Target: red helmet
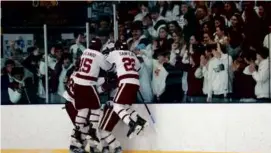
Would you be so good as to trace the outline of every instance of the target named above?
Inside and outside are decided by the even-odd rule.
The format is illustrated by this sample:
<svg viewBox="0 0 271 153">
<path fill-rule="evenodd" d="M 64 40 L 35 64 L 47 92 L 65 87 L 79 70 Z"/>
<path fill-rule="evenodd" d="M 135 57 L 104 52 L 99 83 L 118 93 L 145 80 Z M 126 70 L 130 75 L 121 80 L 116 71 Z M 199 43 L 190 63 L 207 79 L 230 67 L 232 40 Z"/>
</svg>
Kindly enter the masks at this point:
<svg viewBox="0 0 271 153">
<path fill-rule="evenodd" d="M 102 43 L 100 39 L 96 38 L 93 38 L 90 42 L 89 48 L 93 50 L 100 51 L 102 47 Z"/>
</svg>

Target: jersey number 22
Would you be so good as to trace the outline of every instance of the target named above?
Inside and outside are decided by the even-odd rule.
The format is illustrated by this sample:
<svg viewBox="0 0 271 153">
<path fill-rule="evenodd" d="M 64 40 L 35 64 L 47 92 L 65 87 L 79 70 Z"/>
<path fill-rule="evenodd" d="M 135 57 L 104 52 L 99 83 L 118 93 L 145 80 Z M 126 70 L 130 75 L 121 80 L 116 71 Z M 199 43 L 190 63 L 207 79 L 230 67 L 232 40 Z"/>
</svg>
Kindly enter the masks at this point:
<svg viewBox="0 0 271 153">
<path fill-rule="evenodd" d="M 123 58 L 122 61 L 124 63 L 124 67 L 126 71 L 136 71 L 135 66 L 135 59 L 131 58 Z"/>
</svg>

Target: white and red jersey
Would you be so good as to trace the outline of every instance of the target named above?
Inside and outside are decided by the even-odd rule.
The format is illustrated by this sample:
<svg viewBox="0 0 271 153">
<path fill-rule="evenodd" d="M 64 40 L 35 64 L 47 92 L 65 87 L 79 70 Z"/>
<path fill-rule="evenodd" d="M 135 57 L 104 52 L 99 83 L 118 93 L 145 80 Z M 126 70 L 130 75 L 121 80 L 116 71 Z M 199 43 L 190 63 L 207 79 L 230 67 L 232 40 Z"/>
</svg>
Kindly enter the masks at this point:
<svg viewBox="0 0 271 153">
<path fill-rule="evenodd" d="M 110 63 L 115 65 L 116 70 L 119 82 L 120 83 L 128 83 L 133 84 L 140 85 L 139 80 L 139 74 L 138 72 L 140 68 L 140 63 L 136 56 L 133 52 L 124 50 L 117 50 L 110 52 L 107 58 L 107 61 Z"/>
<path fill-rule="evenodd" d="M 101 53 L 97 51 L 89 49 L 85 49 L 83 53 L 80 60 L 80 66 L 75 78 L 74 79 L 75 83 L 81 85 L 86 86 L 91 85 L 95 85 L 97 84 L 98 76 L 101 68 L 102 70 L 108 71 L 112 66 L 110 63 L 105 60 L 105 56 Z"/>
<path fill-rule="evenodd" d="M 75 73 L 74 71 L 68 79 L 67 89 L 66 90 L 63 94 L 63 99 L 64 97 L 67 101 L 71 102 L 75 107 L 74 102 L 74 93 L 73 89 L 74 85 L 74 78 L 76 78 L 76 76 L 77 70 Z"/>
</svg>

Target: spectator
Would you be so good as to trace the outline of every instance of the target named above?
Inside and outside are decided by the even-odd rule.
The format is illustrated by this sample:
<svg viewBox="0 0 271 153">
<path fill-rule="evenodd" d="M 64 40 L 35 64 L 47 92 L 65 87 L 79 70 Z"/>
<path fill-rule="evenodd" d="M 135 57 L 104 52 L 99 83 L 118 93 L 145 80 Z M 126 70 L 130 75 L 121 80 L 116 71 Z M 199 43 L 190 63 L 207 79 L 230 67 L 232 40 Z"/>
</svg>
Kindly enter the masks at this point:
<svg viewBox="0 0 271 153">
<path fill-rule="evenodd" d="M 225 19 L 221 16 L 215 16 L 214 19 L 214 25 L 215 29 L 217 27 L 224 27 L 225 25 Z"/>
<path fill-rule="evenodd" d="M 267 48 L 263 47 L 257 53 L 257 59 L 255 62 L 255 64 L 251 64 L 249 68 L 250 73 L 252 73 L 252 76 L 256 82 L 255 90 L 255 94 L 259 102 L 269 102 L 271 97 L 270 96 L 271 92 L 270 91 L 271 80 L 270 73 L 270 63 L 269 52 Z M 258 70 L 256 70 L 256 65 L 258 65 Z"/>
<path fill-rule="evenodd" d="M 12 60 L 7 60 L 5 63 L 5 65 L 2 70 L 1 75 L 1 103 L 4 104 L 11 104 L 11 101 L 9 99 L 8 88 L 11 82 L 13 82 L 13 77 L 12 79 L 11 73 L 13 69 L 15 66 L 15 62 Z"/>
<path fill-rule="evenodd" d="M 209 33 L 203 33 L 203 40 L 202 44 L 205 46 L 208 46 L 206 45 L 214 43 L 213 38 L 212 40 L 212 35 Z"/>
<path fill-rule="evenodd" d="M 25 92 L 25 85 L 23 80 L 24 76 L 24 71 L 22 67 L 16 67 L 12 69 L 11 76 L 13 81 L 9 84 L 8 91 L 10 101 L 14 104 L 15 103 L 20 104 L 24 104 L 31 103 L 27 97 L 27 93 L 23 93 Z M 25 96 L 22 96 L 23 95 Z"/>
<path fill-rule="evenodd" d="M 79 54 L 80 56 L 85 49 L 85 46 L 82 45 L 83 41 L 83 34 L 81 33 L 75 33 L 74 36 L 75 40 L 75 44 L 73 44 L 70 48 L 70 52 L 75 60 L 78 56 Z"/>
<path fill-rule="evenodd" d="M 223 13 L 228 21 L 229 20 L 230 20 L 233 15 L 233 14 L 238 13 L 238 11 L 236 5 L 234 1 L 227 1 L 229 2 L 225 2 L 224 7 L 224 13 Z"/>
<path fill-rule="evenodd" d="M 56 91 L 56 94 L 53 94 L 55 95 L 51 97 L 54 98 L 50 101 L 53 103 L 65 103 L 66 100 L 62 97 L 63 94 L 65 90 L 65 80 L 67 72 L 71 69 L 75 67 L 74 66 L 72 63 L 72 56 L 69 54 L 63 54 L 62 57 L 62 59 L 57 63 L 55 67 L 53 79 L 54 79 L 55 85 L 51 88 L 56 88 L 51 90 Z"/>
<path fill-rule="evenodd" d="M 151 88 L 151 84 L 152 64 L 152 59 L 150 54 L 152 54 L 150 52 L 145 50 L 149 43 L 148 39 L 143 34 L 142 24 L 141 21 L 137 21 L 133 23 L 131 28 L 133 37 L 129 40 L 128 41 L 129 46 L 130 46 L 129 50 L 134 52 L 137 56 L 139 60 L 141 63 L 141 68 L 139 72 L 140 78 L 140 82 L 141 86 L 140 87 L 140 91 L 143 97 L 146 102 L 150 102 L 153 100 L 153 96 Z M 142 100 L 140 97 L 140 95 L 137 96 L 139 97 L 138 99 Z"/>
<path fill-rule="evenodd" d="M 219 98 L 225 98 L 223 102 L 228 102 L 226 98 L 228 97 L 228 94 L 232 92 L 231 85 L 231 79 L 230 81 L 231 75 L 230 68 L 232 64 L 232 58 L 227 54 L 223 53 L 220 44 L 211 44 L 210 47 L 212 51 L 213 57 L 213 59 L 209 62 L 208 67 L 208 78 L 209 90 L 207 100 L 207 102 L 221 102 Z"/>
<path fill-rule="evenodd" d="M 235 13 L 231 18 L 231 26 L 228 31 L 229 33 L 229 45 L 228 43 L 227 48 L 229 55 L 231 55 L 233 59 L 236 59 L 238 54 L 239 54 L 241 50 L 241 46 L 243 42 L 243 22 L 241 16 L 237 13 Z"/>
<path fill-rule="evenodd" d="M 139 8 L 140 12 L 134 17 L 134 22 L 137 21 L 142 21 L 145 16 L 149 13 L 148 3 L 146 2 L 142 2 L 139 4 Z"/>
<path fill-rule="evenodd" d="M 169 62 L 169 53 L 167 52 L 166 51 L 163 55 L 165 60 L 163 66 L 168 73 L 167 77 L 166 78 L 166 85 L 164 93 L 160 96 L 160 101 L 164 102 L 168 102 L 172 103 L 181 102 L 182 98 L 183 98 L 182 83 L 181 76 L 182 78 L 182 71 L 176 67 L 171 65 Z"/>
<path fill-rule="evenodd" d="M 56 89 L 56 87 L 53 87 L 56 85 L 51 76 L 55 75 L 54 72 L 56 64 L 61 60 L 63 51 L 62 46 L 59 44 L 52 46 L 49 56 L 48 54 L 48 65 L 49 85 L 49 90 L 52 94 L 53 93 L 57 91 L 51 89 Z M 48 87 L 45 87 L 45 69 L 46 65 L 45 62 L 45 58 L 42 58 L 39 65 L 39 77 L 40 77 L 38 89 L 38 94 L 40 98 L 46 98 L 45 95 L 45 88 L 48 88 Z"/>
<path fill-rule="evenodd" d="M 236 60 L 235 61 L 232 66 L 233 71 L 234 71 L 233 90 L 233 97 L 241 101 L 239 102 L 256 102 L 254 91 L 254 90 L 256 83 L 252 76 L 252 75 L 249 71 L 249 66 L 255 64 L 256 56 L 256 55 L 255 51 L 250 50 L 246 52 L 246 53 L 244 56 L 244 62 Z"/>
<path fill-rule="evenodd" d="M 203 23 L 202 28 L 202 30 L 200 30 L 204 33 L 214 33 L 213 27 L 211 23 L 212 22 L 205 22 L 207 23 Z"/>
<path fill-rule="evenodd" d="M 206 22 L 210 21 L 210 18 L 208 14 L 208 10 L 206 6 L 205 5 L 201 5 L 197 7 L 196 12 L 196 16 L 200 24 L 201 25 Z"/>
<path fill-rule="evenodd" d="M 243 3 L 245 3 L 245 9 L 242 16 L 244 21 L 244 32 L 245 38 L 244 43 L 249 46 L 256 48 L 262 45 L 261 39 L 260 28 L 261 28 L 259 24 L 260 23 L 260 19 L 258 15 L 257 14 L 254 9 L 254 5 L 253 2 L 247 2 L 249 1 Z"/>
<path fill-rule="evenodd" d="M 157 1 L 156 6 L 157 8 L 158 6 L 160 15 L 164 17 L 167 21 L 171 21 L 172 19 L 172 13 L 173 12 L 169 11 L 169 4 L 165 1 Z"/>
<path fill-rule="evenodd" d="M 263 41 L 266 34 L 268 34 L 269 30 L 268 27 L 270 20 L 269 20 L 271 16 L 270 15 L 269 13 L 268 15 L 267 6 L 266 2 L 259 2 L 257 3 L 258 5 L 258 11 L 257 13 L 259 17 L 260 21 L 259 26 L 260 24 L 260 41 Z"/>
<path fill-rule="evenodd" d="M 269 57 L 271 54 L 271 21 L 269 24 L 269 34 L 266 35 L 263 42 L 263 46 L 267 48 L 269 48 Z"/>
<path fill-rule="evenodd" d="M 128 39 L 127 41 L 129 48 L 130 51 L 134 51 L 137 46 L 141 44 L 145 46 L 145 47 L 141 49 L 145 49 L 145 48 L 148 44 L 149 43 L 148 40 L 144 34 L 143 35 L 142 23 L 141 21 L 137 21 L 133 23 L 131 28 L 132 34 L 132 38 Z"/>
<path fill-rule="evenodd" d="M 168 23 L 168 27 L 169 33 L 172 37 L 173 32 L 180 33 L 182 33 L 182 29 L 181 28 L 178 24 L 177 21 L 172 21 Z"/>
<path fill-rule="evenodd" d="M 195 72 L 195 77 L 199 79 L 202 79 L 203 77 L 203 86 L 202 90 L 203 94 L 207 96 L 209 91 L 209 87 L 208 72 L 208 65 L 210 61 L 212 58 L 212 50 L 209 46 L 208 44 L 204 55 L 201 55 L 200 60 L 200 65 Z M 206 101 L 205 99 L 204 101 Z"/>
<path fill-rule="evenodd" d="M 151 9 L 151 17 L 153 22 L 152 23 L 153 26 L 148 29 L 149 32 L 152 37 L 152 38 L 156 38 L 158 37 L 159 27 L 164 26 L 167 24 L 166 19 L 162 16 L 159 14 L 159 10 L 160 11 L 158 7 L 155 7 Z"/>
<path fill-rule="evenodd" d="M 165 54 L 161 53 L 157 55 L 157 60 L 153 60 L 153 74 L 152 85 L 153 93 L 155 96 L 155 101 L 158 102 L 163 102 L 164 99 L 161 99 L 162 94 L 165 92 L 166 85 L 166 81 L 168 74 L 168 73 L 164 67 L 163 65 L 166 61 L 166 59 Z M 155 51 L 158 52 L 163 52 L 161 51 Z"/>
<path fill-rule="evenodd" d="M 220 26 L 221 27 L 216 27 L 216 31 L 214 40 L 216 43 L 220 43 L 224 45 L 227 45 L 228 43 L 228 38 L 225 34 L 225 29 L 224 28 Z"/>
<path fill-rule="evenodd" d="M 197 102 L 204 101 L 203 92 L 202 94 L 203 83 L 203 79 L 195 77 L 195 73 L 200 64 L 200 55 L 201 57 L 200 51 L 197 51 L 201 48 L 195 48 L 195 53 L 190 56 L 190 60 L 189 64 L 186 65 L 187 73 L 187 85 L 188 83 L 187 95 L 186 102 Z"/>
<path fill-rule="evenodd" d="M 189 4 L 184 2 L 181 4 L 181 12 L 178 20 L 177 21 L 180 27 L 183 29 L 184 27 L 187 23 L 188 22 L 184 19 L 184 15 L 192 8 L 189 8 Z"/>
<path fill-rule="evenodd" d="M 190 62 L 190 55 L 194 54 L 193 46 L 196 46 L 199 42 L 198 43 L 198 39 L 197 37 L 193 35 L 190 39 L 190 43 L 188 45 L 184 45 L 181 52 L 182 62 L 182 68 L 184 72 L 183 71 L 182 80 L 182 89 L 184 93 L 184 101 L 186 101 L 186 97 L 188 89 L 187 77 L 188 73 L 187 74 L 188 69 L 186 69 L 187 66 Z"/>
</svg>

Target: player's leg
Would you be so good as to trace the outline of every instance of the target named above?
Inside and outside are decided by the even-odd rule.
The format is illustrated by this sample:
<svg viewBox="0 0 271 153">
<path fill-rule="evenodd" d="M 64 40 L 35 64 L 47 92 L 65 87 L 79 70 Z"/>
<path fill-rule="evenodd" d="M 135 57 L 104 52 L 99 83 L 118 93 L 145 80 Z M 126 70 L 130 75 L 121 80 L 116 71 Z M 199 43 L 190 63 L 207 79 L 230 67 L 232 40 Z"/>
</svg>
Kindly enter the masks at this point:
<svg viewBox="0 0 271 153">
<path fill-rule="evenodd" d="M 99 143 L 99 139 L 97 137 L 96 133 L 96 129 L 93 128 L 95 122 L 95 115 L 99 115 L 92 110 L 96 110 L 100 108 L 100 102 L 97 94 L 93 86 L 84 86 L 75 84 L 74 87 L 75 106 L 78 111 L 78 114 L 76 118 L 76 126 L 80 128 L 79 129 L 82 134 L 82 139 L 89 141 L 87 142 L 93 144 L 97 144 Z M 90 121 L 90 119 L 92 120 L 94 121 Z"/>
<path fill-rule="evenodd" d="M 74 128 L 72 131 L 71 137 L 70 148 L 70 152 L 73 153 L 82 153 L 84 152 L 83 147 L 83 143 L 81 137 L 81 132 L 80 132 L 78 127 L 76 126 L 75 122 L 78 111 L 76 110 L 74 106 L 71 102 L 67 101 L 65 104 L 65 108 L 71 120 L 75 127 Z"/>
<path fill-rule="evenodd" d="M 103 153 L 107 153 L 109 150 L 109 148 L 110 148 L 116 152 L 117 153 L 121 153 L 122 151 L 122 149 L 120 143 L 115 137 L 112 133 L 112 132 L 114 128 L 118 122 L 119 120 L 119 116 L 114 112 L 113 107 L 107 104 L 106 104 L 104 108 L 104 114 L 100 123 L 100 124 L 101 142 L 102 140 L 105 144 L 105 146 L 109 146 L 108 147 L 104 147 L 103 152 Z"/>
<path fill-rule="evenodd" d="M 77 115 L 78 112 L 72 103 L 72 102 L 67 101 L 65 104 L 65 109 L 70 118 L 72 123 L 75 125 L 75 119 Z"/>
<path fill-rule="evenodd" d="M 126 110 L 127 105 L 130 105 L 135 102 L 137 96 L 137 92 L 139 88 L 139 86 L 132 84 L 121 84 L 114 98 L 114 100 L 113 109 L 122 121 L 130 127 L 130 128 L 127 135 L 130 138 L 132 138 L 136 132 L 137 134 L 142 128 L 138 123 L 132 120 L 131 120 L 129 112 Z"/>
</svg>

